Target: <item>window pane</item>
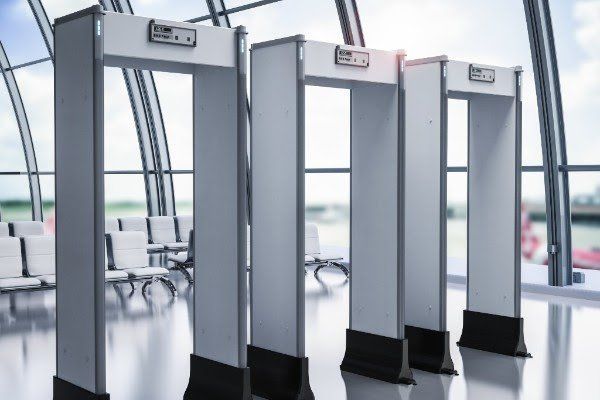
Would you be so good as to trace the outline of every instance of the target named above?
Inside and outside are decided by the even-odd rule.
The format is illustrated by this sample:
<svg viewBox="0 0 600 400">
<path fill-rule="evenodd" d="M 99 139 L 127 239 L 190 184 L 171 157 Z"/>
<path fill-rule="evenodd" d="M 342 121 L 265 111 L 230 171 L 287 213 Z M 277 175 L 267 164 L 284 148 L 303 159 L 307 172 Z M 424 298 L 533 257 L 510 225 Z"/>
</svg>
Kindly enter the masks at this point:
<svg viewBox="0 0 600 400">
<path fill-rule="evenodd" d="M 16 175 L 14 176 L 0 176 L 0 208 L 1 220 L 7 222 L 21 220 L 32 220 L 32 212 L 28 179 L 26 175 Z"/>
<path fill-rule="evenodd" d="M 145 189 L 144 178 L 142 174 L 132 175 L 113 175 L 107 174 L 105 177 L 105 215 L 108 217 L 147 216 L 146 194 Z"/>
<path fill-rule="evenodd" d="M 53 65 L 49 62 L 39 64 L 16 70 L 14 72 L 24 104 L 28 119 L 37 160 L 38 170 L 43 171 L 53 171 L 54 167 L 54 102 Z"/>
<path fill-rule="evenodd" d="M 350 178 L 349 174 L 305 174 L 305 202 L 306 206 L 305 215 L 305 219 L 307 223 L 314 223 L 319 227 L 320 244 L 323 245 L 349 247 L 349 230 L 350 214 L 349 210 L 350 194 Z"/>
<path fill-rule="evenodd" d="M 177 21 L 182 21 L 201 16 L 207 15 L 208 11 L 206 1 L 202 0 L 155 0 L 151 1 L 143 0 L 130 0 L 133 10 L 136 15 L 151 17 L 159 17 L 162 19 L 167 19 Z M 212 24 L 211 19 L 205 23 Z"/>
<path fill-rule="evenodd" d="M 447 256 L 453 258 L 467 259 L 467 222 L 466 218 L 467 212 L 467 174 L 462 172 L 453 172 L 447 174 Z"/>
<path fill-rule="evenodd" d="M 23 147 L 17 122 L 15 116 L 14 111 L 8 91 L 3 79 L 0 77 L 0 171 L 16 171 L 23 172 L 27 170 L 23 151 Z"/>
<path fill-rule="evenodd" d="M 308 86 L 306 90 L 306 147 L 305 152 L 306 168 L 345 167 L 350 167 L 350 100 L 349 91 L 344 89 L 336 89 Z"/>
<path fill-rule="evenodd" d="M 44 175 L 40 177 L 40 185 L 42 200 L 44 223 L 45 232 L 51 234 L 55 233 L 55 177 L 50 175 Z"/>
<path fill-rule="evenodd" d="M 600 269 L 600 173 L 596 172 L 571 172 L 569 177 L 571 200 L 573 264 L 575 268 L 587 268 Z"/>
<path fill-rule="evenodd" d="M 41 58 L 48 57 L 48 52 L 44 43 L 36 22 L 27 1 L 19 0 L 2 0 L 0 3 L 0 38 L 7 54 L 12 65 L 15 65 Z"/>
<path fill-rule="evenodd" d="M 600 14 L 600 2 L 596 1 L 550 0 L 553 26 L 560 76 L 566 138 L 569 164 L 600 164 L 600 154 L 598 150 L 600 146 L 600 115 L 598 111 L 600 107 L 600 81 L 598 72 L 600 71 L 600 54 L 599 50 L 600 36 L 599 22 Z"/>
<path fill-rule="evenodd" d="M 405 0 L 357 0 L 362 21 L 366 44 L 371 47 L 391 50 L 401 48 L 406 49 L 409 59 L 446 54 L 452 59 L 503 66 L 523 65 L 524 69 L 523 98 L 523 162 L 527 165 L 541 165 L 542 159 L 535 87 L 528 36 L 522 0 L 507 0 L 499 2 L 476 2 L 472 0 L 427 0 L 423 1 Z"/>
<path fill-rule="evenodd" d="M 175 192 L 176 212 L 179 215 L 193 215 L 193 174 L 175 174 L 173 177 L 174 188 Z"/>
<path fill-rule="evenodd" d="M 528 172 L 522 174 L 522 198 L 521 231 L 522 236 L 521 243 L 522 261 L 537 264 L 547 264 L 547 235 L 546 212 L 544 181 L 544 176 L 542 172 Z"/>
<path fill-rule="evenodd" d="M 468 157 L 468 102 L 463 100 L 449 100 L 448 105 L 448 162 L 447 166 L 466 166 Z"/>
<path fill-rule="evenodd" d="M 105 122 L 105 170 L 142 170 L 140 150 L 134 118 L 121 68 L 104 68 L 105 77 L 104 81 L 105 91 L 104 102 Z M 141 118 L 145 118 L 141 109 Z"/>
<path fill-rule="evenodd" d="M 192 76 L 190 75 L 159 72 L 154 72 L 154 77 L 158 92 L 168 141 L 171 164 L 173 169 L 193 169 L 193 104 L 192 97 L 193 89 Z"/>
<path fill-rule="evenodd" d="M 298 34 L 305 34 L 307 39 L 334 42 L 342 41 L 341 30 L 335 2 L 331 0 L 305 0 L 301 1 L 284 1 L 230 15 L 231 26 L 243 25 L 248 28 L 250 42 L 255 43 Z"/>
</svg>

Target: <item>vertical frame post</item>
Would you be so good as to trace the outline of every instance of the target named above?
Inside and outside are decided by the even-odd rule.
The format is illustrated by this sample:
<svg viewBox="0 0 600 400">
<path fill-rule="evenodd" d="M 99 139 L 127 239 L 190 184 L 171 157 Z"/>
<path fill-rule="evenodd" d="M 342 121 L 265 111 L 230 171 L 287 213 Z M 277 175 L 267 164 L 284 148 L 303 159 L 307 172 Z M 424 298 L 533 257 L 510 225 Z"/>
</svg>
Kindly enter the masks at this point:
<svg viewBox="0 0 600 400">
<path fill-rule="evenodd" d="M 450 353 L 450 335 L 446 327 L 447 261 L 446 211 L 447 205 L 447 117 L 448 99 L 447 76 L 447 57 L 443 56 L 431 59 L 410 61 L 406 73 L 407 88 L 406 139 L 406 168 L 404 172 L 406 180 L 405 210 L 406 214 L 405 243 L 406 251 L 405 255 L 407 289 L 406 298 L 406 336 L 409 342 L 409 359 L 411 367 L 437 373 L 456 374 Z M 431 243 L 439 243 L 438 247 L 431 248 Z"/>
<path fill-rule="evenodd" d="M 554 286 L 572 285 L 572 256 L 571 217 L 568 172 L 559 168 L 564 165 L 568 165 L 560 83 L 550 9 L 549 0 L 523 0 L 530 44 L 537 96 L 545 182 L 548 249 L 548 284 Z"/>
<path fill-rule="evenodd" d="M 103 14 L 100 6 L 95 6 L 56 20 L 55 43 L 55 92 L 56 192 L 57 338 L 57 373 L 54 379 L 54 400 L 83 399 L 108 399 L 106 392 L 105 309 L 104 175 L 103 76 L 104 71 L 103 50 Z"/>
<path fill-rule="evenodd" d="M 246 253 L 247 218 L 246 209 L 246 172 L 247 110 L 245 105 L 246 95 L 247 64 L 246 29 L 238 26 L 235 41 L 237 67 L 233 70 L 201 66 L 196 67 L 193 78 L 194 84 L 194 250 L 203 256 L 195 260 L 194 295 L 194 351 L 191 357 L 190 380 L 184 396 L 186 400 L 201 398 L 221 398 L 247 400 L 251 398 L 250 373 L 247 365 L 247 290 Z"/>
</svg>

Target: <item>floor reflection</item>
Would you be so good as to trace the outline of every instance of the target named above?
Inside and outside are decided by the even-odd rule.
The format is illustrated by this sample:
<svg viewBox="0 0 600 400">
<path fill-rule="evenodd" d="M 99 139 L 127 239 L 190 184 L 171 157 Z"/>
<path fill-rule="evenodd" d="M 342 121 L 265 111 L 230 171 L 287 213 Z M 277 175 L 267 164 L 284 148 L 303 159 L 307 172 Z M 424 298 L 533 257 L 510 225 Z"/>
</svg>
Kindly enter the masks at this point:
<svg viewBox="0 0 600 400">
<path fill-rule="evenodd" d="M 486 398 L 491 398 L 497 400 L 515 400 L 521 398 L 522 377 L 526 359 L 494 354 L 466 348 L 460 348 L 460 353 L 462 358 L 464 378 L 466 382 L 467 390 L 467 398 L 471 399 Z"/>
<path fill-rule="evenodd" d="M 460 375 L 454 377 L 437 375 L 415 370 L 416 386 L 394 385 L 339 371 L 339 366 L 345 350 L 345 331 L 348 326 L 349 281 L 337 270 L 323 270 L 317 280 L 310 269 L 306 277 L 306 347 L 309 358 L 311 386 L 318 400 L 509 400 L 563 400 L 600 399 L 600 381 L 597 377 L 596 361 L 600 358 L 600 342 L 597 338 L 600 318 L 600 307 L 595 303 L 537 296 L 524 298 L 522 308 L 525 319 L 525 340 L 534 358 L 525 360 L 451 346 L 453 360 Z M 192 349 L 193 290 L 179 273 L 172 276 L 180 295 L 175 299 L 160 285 L 153 285 L 148 296 L 144 297 L 138 287 L 133 293 L 129 285 L 106 285 L 107 353 L 107 381 L 112 400 L 180 400 L 187 384 L 189 369 L 189 355 Z M 55 291 L 41 291 L 0 296 L 0 399 L 21 400 L 46 400 L 52 397 L 52 377 L 55 370 Z M 449 326 L 453 343 L 460 335 L 465 297 L 464 287 L 449 287 Z"/>
<path fill-rule="evenodd" d="M 371 379 L 350 373 L 342 372 L 342 376 L 346 389 L 346 398 L 349 400 L 378 400 L 382 399 L 397 400 L 408 400 L 414 398 L 409 395 L 413 387 L 403 385 L 387 384 Z"/>
</svg>

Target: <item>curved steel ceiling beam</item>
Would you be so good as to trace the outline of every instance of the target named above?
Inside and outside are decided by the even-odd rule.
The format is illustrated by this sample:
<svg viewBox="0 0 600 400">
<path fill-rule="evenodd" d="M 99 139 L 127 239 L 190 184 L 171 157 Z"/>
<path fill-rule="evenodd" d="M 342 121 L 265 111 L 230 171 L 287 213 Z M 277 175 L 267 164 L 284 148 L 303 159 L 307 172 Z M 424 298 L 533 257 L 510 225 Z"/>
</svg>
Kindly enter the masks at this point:
<svg viewBox="0 0 600 400">
<path fill-rule="evenodd" d="M 32 220 L 43 221 L 43 216 L 41 194 L 37 164 L 29 123 L 18 85 L 3 46 L 0 41 L 0 69 L 4 78 L 12 104 L 20 133 L 25 159 L 29 182 L 30 194 L 32 210 Z"/>
<path fill-rule="evenodd" d="M 345 44 L 365 47 L 365 42 L 356 1 L 357 0 L 335 0 L 337 8 L 344 40 Z"/>
<path fill-rule="evenodd" d="M 548 0 L 524 0 L 525 13 L 528 29 L 536 87 L 544 168 L 547 222 L 548 252 L 548 277 L 550 286 L 572 285 L 571 221 L 568 173 L 559 167 L 567 164 L 562 104 L 559 76 L 550 9 Z"/>
<path fill-rule="evenodd" d="M 28 0 L 29 4 L 37 23 L 46 46 L 53 63 L 54 61 L 54 41 L 53 28 L 48 17 L 44 7 L 40 0 Z"/>
</svg>

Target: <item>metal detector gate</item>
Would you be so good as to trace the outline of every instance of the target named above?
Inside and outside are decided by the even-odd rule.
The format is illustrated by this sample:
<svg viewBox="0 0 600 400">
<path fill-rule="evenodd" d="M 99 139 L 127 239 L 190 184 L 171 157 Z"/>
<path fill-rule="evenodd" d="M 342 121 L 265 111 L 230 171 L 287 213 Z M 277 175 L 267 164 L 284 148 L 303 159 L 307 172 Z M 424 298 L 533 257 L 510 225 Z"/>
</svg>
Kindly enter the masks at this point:
<svg viewBox="0 0 600 400">
<path fill-rule="evenodd" d="M 56 174 L 57 338 L 57 371 L 54 381 L 54 399 L 108 399 L 106 392 L 104 285 L 105 279 L 103 110 L 104 94 L 103 74 L 105 66 L 158 70 L 193 75 L 194 125 L 194 215 L 196 260 L 194 286 L 194 342 L 189 383 L 184 398 L 250 398 L 249 372 L 246 366 L 246 132 L 246 67 L 245 30 L 209 27 L 195 24 L 153 20 L 147 18 L 103 11 L 98 5 L 56 20 L 55 48 Z"/>
<path fill-rule="evenodd" d="M 251 53 L 252 83 L 251 176 L 252 203 L 251 214 L 251 343 L 248 354 L 254 394 L 268 398 L 313 399 L 308 378 L 308 360 L 305 353 L 304 266 L 305 148 L 305 85 L 312 85 L 351 89 L 351 235 L 350 328 L 347 332 L 347 350 L 340 369 L 392 382 L 412 382 L 404 333 L 403 208 L 403 76 L 404 54 L 310 41 L 301 35 L 253 45 Z"/>
<path fill-rule="evenodd" d="M 446 326 L 447 245 L 446 228 L 447 187 L 447 98 L 468 99 L 468 213 L 467 308 L 464 312 L 464 326 L 459 345 L 510 355 L 526 355 L 523 333 L 523 320 L 520 316 L 520 288 L 521 258 L 520 254 L 521 150 L 521 67 L 507 68 L 478 65 L 449 60 L 443 57 L 407 61 L 405 76 L 406 106 L 405 233 L 406 297 L 406 335 L 410 344 L 410 366 L 438 373 L 455 373 L 449 350 L 449 333 Z"/>
</svg>

